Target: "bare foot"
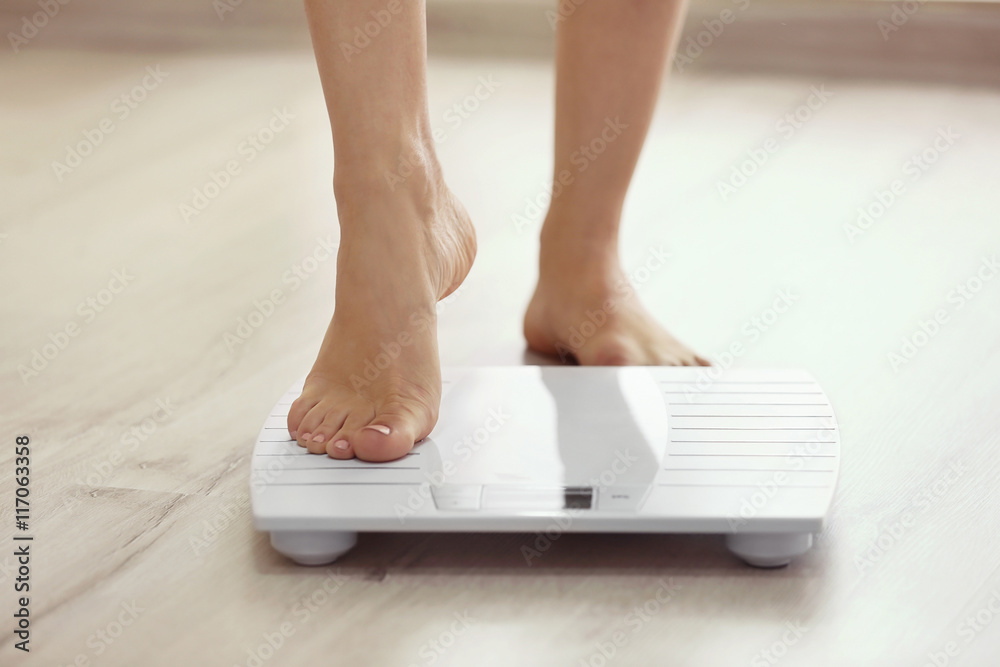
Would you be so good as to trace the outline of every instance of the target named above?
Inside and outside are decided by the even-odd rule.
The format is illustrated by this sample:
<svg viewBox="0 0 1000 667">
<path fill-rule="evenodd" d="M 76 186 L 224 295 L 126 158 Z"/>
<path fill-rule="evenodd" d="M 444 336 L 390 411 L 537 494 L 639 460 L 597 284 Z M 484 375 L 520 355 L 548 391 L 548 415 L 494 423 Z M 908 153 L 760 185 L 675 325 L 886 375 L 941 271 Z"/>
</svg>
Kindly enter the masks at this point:
<svg viewBox="0 0 1000 667">
<path fill-rule="evenodd" d="M 709 366 L 708 362 L 676 339 L 657 322 L 642 305 L 618 263 L 617 249 L 613 244 L 589 243 L 572 238 L 558 239 L 543 236 L 539 281 L 524 318 L 524 334 L 529 347 L 544 354 L 557 355 L 565 362 L 574 361 L 582 365 L 622 366 L 627 365 L 666 365 Z"/>
<path fill-rule="evenodd" d="M 437 420 L 441 393 L 441 379 L 436 333 L 436 302 L 456 290 L 470 270 L 476 251 L 475 233 L 465 210 L 437 175 L 427 178 L 414 174 L 396 192 L 389 192 L 383 181 L 336 188 L 342 234 L 338 255 L 335 311 L 314 366 L 305 381 L 304 390 L 291 407 L 288 418 L 289 434 L 312 453 L 325 453 L 337 459 L 358 458 L 370 461 L 386 461 L 400 458 L 431 432 Z"/>
</svg>

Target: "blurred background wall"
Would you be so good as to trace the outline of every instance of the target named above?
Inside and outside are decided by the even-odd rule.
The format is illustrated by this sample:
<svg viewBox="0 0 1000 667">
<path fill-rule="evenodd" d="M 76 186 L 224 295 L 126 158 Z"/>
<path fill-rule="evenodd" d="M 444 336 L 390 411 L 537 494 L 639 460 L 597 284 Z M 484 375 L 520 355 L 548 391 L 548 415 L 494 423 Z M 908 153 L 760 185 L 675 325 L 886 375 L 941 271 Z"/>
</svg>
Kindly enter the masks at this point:
<svg viewBox="0 0 1000 667">
<path fill-rule="evenodd" d="M 956 1 L 952 0 L 694 0 L 679 50 L 695 55 L 680 69 L 839 74 L 912 79 L 942 79 L 985 82 L 997 77 L 993 64 L 1000 61 L 1000 4 L 993 0 Z M 31 43 L 113 48 L 150 48 L 239 44 L 251 48 L 279 47 L 308 41 L 301 0 L 156 0 L 139 3 L 128 0 L 8 0 L 0 9 L 4 35 L 32 29 L 26 22 L 45 23 Z M 532 57 L 550 54 L 553 36 L 552 21 L 559 0 L 428 0 L 429 49 L 438 54 Z M 52 17 L 38 16 L 44 7 L 59 8 Z M 563 0 L 568 9 L 577 0 Z M 698 40 L 712 48 L 698 49 Z"/>
</svg>

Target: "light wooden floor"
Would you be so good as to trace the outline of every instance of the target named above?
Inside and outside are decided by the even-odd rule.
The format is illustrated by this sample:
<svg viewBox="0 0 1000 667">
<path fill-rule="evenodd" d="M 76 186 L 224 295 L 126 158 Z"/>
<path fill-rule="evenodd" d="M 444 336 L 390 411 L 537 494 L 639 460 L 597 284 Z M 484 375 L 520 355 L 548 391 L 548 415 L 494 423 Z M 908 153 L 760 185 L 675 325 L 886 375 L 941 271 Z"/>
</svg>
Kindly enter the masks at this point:
<svg viewBox="0 0 1000 667">
<path fill-rule="evenodd" d="M 247 492 L 249 448 L 272 402 L 308 368 L 333 307 L 334 261 L 305 263 L 316 271 L 298 284 L 286 277 L 328 237 L 336 243 L 330 139 L 315 69 L 308 50 L 96 52 L 31 48 L 1 55 L 0 234 L 2 394 L 0 610 L 9 629 L 13 604 L 13 444 L 16 433 L 32 438 L 32 652 L 23 656 L 4 630 L 2 665 L 253 665 L 269 640 L 282 645 L 265 665 L 599 665 L 617 637 L 613 665 L 830 665 L 919 665 L 954 641 L 955 665 L 990 665 L 1000 651 L 999 593 L 1000 515 L 995 483 L 1000 473 L 1000 277 L 989 280 L 961 308 L 954 293 L 1000 250 L 1000 91 L 839 80 L 676 77 L 668 87 L 629 202 L 622 250 L 626 267 L 640 267 L 654 246 L 672 252 L 670 263 L 639 287 L 643 298 L 679 336 L 715 359 L 736 341 L 745 344 L 738 366 L 807 367 L 823 383 L 838 411 L 845 445 L 842 476 L 829 524 L 813 552 L 782 571 L 757 571 L 738 563 L 715 537 L 564 536 L 528 568 L 519 551 L 534 535 L 368 535 L 333 569 L 303 569 L 281 559 L 250 526 Z M 518 323 L 534 280 L 535 228 L 518 233 L 512 221 L 548 178 L 552 77 L 547 63 L 440 59 L 432 62 L 432 118 L 447 134 L 440 151 L 447 174 L 477 221 L 481 251 L 471 277 L 441 314 L 442 357 L 451 364 L 525 364 Z M 725 202 L 716 184 L 770 136 L 782 147 Z M 51 165 L 107 116 L 116 128 L 60 183 Z M 897 178 L 906 188 L 884 215 L 851 244 L 843 228 Z M 202 213 L 185 222 L 179 209 L 231 159 L 242 169 Z M 788 140 L 774 126 L 821 84 L 834 95 Z M 481 75 L 501 86 L 459 128 L 445 119 L 446 109 L 473 92 Z M 910 361 L 894 370 L 888 357 L 941 309 L 948 319 Z M 148 65 L 170 74 L 124 119 L 110 105 L 140 82 Z M 941 127 L 960 135 L 918 181 L 910 180 L 906 160 L 932 146 Z M 240 345 L 226 344 L 242 319 L 276 289 L 283 303 Z M 295 116 L 250 163 L 238 147 L 270 121 L 275 108 Z M 73 323 L 77 332 L 37 375 L 23 378 L 18 369 Z M 752 332 L 781 289 L 794 294 L 794 306 L 761 334 Z M 132 277 L 118 293 L 104 292 L 117 271 Z M 664 585 L 675 588 L 669 603 L 654 603 Z M 88 298 L 105 299 L 100 313 L 85 304 Z M 965 619 L 993 620 L 974 632 Z"/>
</svg>

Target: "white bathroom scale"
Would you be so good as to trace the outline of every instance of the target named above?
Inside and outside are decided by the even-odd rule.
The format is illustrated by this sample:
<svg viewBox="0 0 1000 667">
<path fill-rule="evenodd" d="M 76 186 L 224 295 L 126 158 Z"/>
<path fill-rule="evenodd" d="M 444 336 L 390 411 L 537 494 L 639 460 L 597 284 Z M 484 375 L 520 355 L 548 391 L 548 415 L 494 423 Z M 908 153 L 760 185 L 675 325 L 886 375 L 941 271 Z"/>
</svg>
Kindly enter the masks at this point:
<svg viewBox="0 0 1000 667">
<path fill-rule="evenodd" d="M 289 437 L 286 422 L 289 406 L 303 388 L 300 381 L 279 400 L 261 431 L 252 457 L 251 496 L 255 528 L 270 532 L 272 547 L 301 565 L 329 564 L 354 546 L 359 531 L 684 533 L 725 534 L 728 548 L 747 563 L 762 567 L 780 567 L 811 548 L 813 534 L 821 530 L 837 482 L 840 450 L 839 434 L 832 406 L 821 388 L 807 373 L 795 370 L 727 370 L 687 367 L 510 366 L 443 369 L 443 393 L 438 423 L 431 434 L 402 459 L 384 464 L 310 454 Z"/>
</svg>

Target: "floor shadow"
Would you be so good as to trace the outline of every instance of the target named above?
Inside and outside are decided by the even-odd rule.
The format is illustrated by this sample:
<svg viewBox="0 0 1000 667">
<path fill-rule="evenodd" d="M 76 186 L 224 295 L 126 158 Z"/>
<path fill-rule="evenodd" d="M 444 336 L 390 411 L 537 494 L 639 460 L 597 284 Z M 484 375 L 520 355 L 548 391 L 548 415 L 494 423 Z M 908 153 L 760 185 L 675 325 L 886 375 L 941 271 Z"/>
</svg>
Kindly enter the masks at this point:
<svg viewBox="0 0 1000 667">
<path fill-rule="evenodd" d="M 551 533 L 548 537 L 540 533 L 482 533 L 368 532 L 359 534 L 357 545 L 332 565 L 351 574 L 364 576 L 366 571 L 392 571 L 412 574 L 445 571 L 480 575 L 521 573 L 527 576 L 571 574 L 628 574 L 647 575 L 653 572 L 690 575 L 727 573 L 732 575 L 790 577 L 800 576 L 808 555 L 784 568 L 765 570 L 748 566 L 728 551 L 722 535 L 672 534 Z M 254 560 L 261 575 L 292 568 L 307 573 L 313 568 L 298 566 L 272 549 L 267 533 L 257 533 L 253 543 Z"/>
<path fill-rule="evenodd" d="M 382 581 L 389 577 L 446 578 L 454 580 L 492 578 L 503 579 L 505 586 L 532 588 L 542 579 L 561 578 L 610 579 L 608 585 L 627 587 L 630 576 L 645 585 L 649 577 L 672 578 L 687 587 L 706 591 L 705 595 L 686 596 L 692 612 L 718 610 L 720 604 L 730 613 L 781 618 L 792 607 L 800 613 L 822 603 L 823 595 L 816 595 L 818 589 L 827 589 L 828 567 L 814 554 L 808 554 L 784 568 L 761 569 L 748 566 L 727 551 L 722 535 L 563 534 L 547 541 L 533 533 L 362 533 L 355 547 L 332 565 L 320 567 L 298 566 L 271 549 L 266 534 L 259 534 L 252 547 L 256 570 L 263 575 L 294 573 L 303 578 L 321 580 L 332 572 L 362 581 Z M 720 577 L 732 583 L 720 586 Z"/>
</svg>

